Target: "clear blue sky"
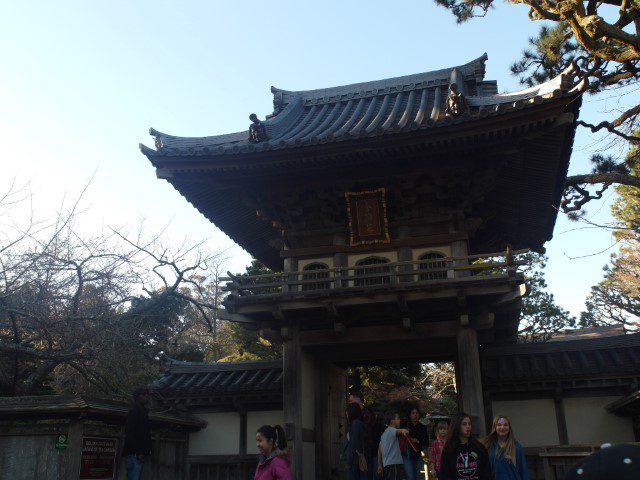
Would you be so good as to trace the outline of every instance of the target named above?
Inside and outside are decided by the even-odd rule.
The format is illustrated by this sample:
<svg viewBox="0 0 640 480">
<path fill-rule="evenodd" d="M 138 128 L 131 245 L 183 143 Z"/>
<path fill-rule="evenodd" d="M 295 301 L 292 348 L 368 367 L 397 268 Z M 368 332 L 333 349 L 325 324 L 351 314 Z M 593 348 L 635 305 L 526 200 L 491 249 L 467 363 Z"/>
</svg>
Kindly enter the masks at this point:
<svg viewBox="0 0 640 480">
<path fill-rule="evenodd" d="M 87 231 L 110 226 L 133 228 L 144 219 L 149 228 L 160 228 L 170 222 L 168 233 L 172 240 L 209 238 L 210 248 L 230 248 L 229 270 L 240 271 L 250 258 L 192 208 L 169 184 L 156 178 L 152 167 L 138 149 L 139 141 L 153 146 L 149 126 L 170 134 L 193 136 L 220 134 L 247 129 L 250 112 L 262 117 L 272 111 L 270 85 L 288 89 L 311 89 L 409 74 L 465 63 L 487 51 L 489 56 L 486 79 L 497 79 L 500 91 L 520 89 L 508 68 L 541 24 L 528 21 L 526 7 L 501 4 L 487 17 L 458 27 L 450 14 L 429 1 L 227 2 L 193 1 L 74 1 L 48 2 L 4 2 L 0 7 L 0 187 L 13 177 L 31 182 L 41 213 L 58 205 L 64 195 L 75 196 L 91 176 L 95 175 L 85 203 L 91 213 L 82 217 Z M 549 256 L 548 281 L 561 306 L 579 314 L 590 286 L 599 281 L 610 251 L 582 259 L 568 259 L 606 249 L 611 243 L 610 233 L 594 229 L 570 231 L 578 226 L 559 217 L 555 238 L 547 245 Z M 581 130 L 575 145 L 571 171 L 585 171 L 593 138 Z M 597 205 L 591 220 L 599 222 L 609 219 L 608 205 Z M 613 107 L 605 102 L 594 102 L 582 110 L 588 118 L 600 109 Z"/>
</svg>

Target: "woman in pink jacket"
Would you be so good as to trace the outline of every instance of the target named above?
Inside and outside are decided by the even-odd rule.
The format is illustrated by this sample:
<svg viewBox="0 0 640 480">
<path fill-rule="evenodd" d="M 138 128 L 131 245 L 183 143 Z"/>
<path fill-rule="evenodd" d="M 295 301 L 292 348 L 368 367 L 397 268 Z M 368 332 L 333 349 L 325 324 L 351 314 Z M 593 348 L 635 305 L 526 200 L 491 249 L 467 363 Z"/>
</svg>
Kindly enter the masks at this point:
<svg viewBox="0 0 640 480">
<path fill-rule="evenodd" d="M 277 425 L 276 426 L 264 425 L 257 430 L 256 435 L 256 444 L 260 453 L 259 458 L 259 462 L 255 473 L 254 480 L 291 480 L 291 475 L 289 467 L 290 461 L 288 453 L 286 451 L 286 440 L 285 433 L 281 426 Z"/>
</svg>

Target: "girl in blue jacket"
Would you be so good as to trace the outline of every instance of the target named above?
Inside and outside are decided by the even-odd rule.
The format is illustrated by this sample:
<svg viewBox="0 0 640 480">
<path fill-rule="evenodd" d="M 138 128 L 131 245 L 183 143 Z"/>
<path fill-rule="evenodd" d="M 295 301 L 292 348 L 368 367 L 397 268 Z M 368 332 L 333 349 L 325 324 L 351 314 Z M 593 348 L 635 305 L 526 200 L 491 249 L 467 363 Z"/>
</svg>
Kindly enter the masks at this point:
<svg viewBox="0 0 640 480">
<path fill-rule="evenodd" d="M 529 480 L 529 475 L 525 456 L 523 448 L 515 438 L 511 422 L 507 416 L 502 415 L 494 418 L 492 426 L 491 432 L 483 441 L 484 444 L 488 451 L 493 480 Z"/>
</svg>

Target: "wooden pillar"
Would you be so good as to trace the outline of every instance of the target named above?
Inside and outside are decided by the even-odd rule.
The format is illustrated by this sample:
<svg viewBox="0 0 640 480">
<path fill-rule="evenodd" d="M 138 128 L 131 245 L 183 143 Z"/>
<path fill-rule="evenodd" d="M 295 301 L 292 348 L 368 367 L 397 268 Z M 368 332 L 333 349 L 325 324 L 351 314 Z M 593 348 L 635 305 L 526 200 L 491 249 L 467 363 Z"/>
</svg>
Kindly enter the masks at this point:
<svg viewBox="0 0 640 480">
<path fill-rule="evenodd" d="M 284 340 L 283 357 L 283 414 L 288 444 L 291 452 L 291 472 L 293 478 L 302 480 L 303 464 L 302 423 L 301 372 L 301 355 L 299 325 L 293 324 L 290 329 L 290 337 Z"/>
<path fill-rule="evenodd" d="M 634 415 L 631 417 L 634 434 L 635 442 L 640 442 L 640 415 Z"/>
<path fill-rule="evenodd" d="M 285 258 L 284 261 L 284 272 L 296 272 L 298 269 L 298 260 L 294 258 Z M 283 286 L 283 292 L 294 292 L 298 290 L 298 285 L 289 286 L 286 282 Z M 295 282 L 297 280 L 294 274 L 293 276 L 286 276 L 287 281 L 291 281 Z"/>
<path fill-rule="evenodd" d="M 477 332 L 469 327 L 463 327 L 459 332 L 457 337 L 459 380 L 460 380 L 459 393 L 461 396 L 461 405 L 464 412 L 472 416 L 473 434 L 485 435 L 486 434 L 482 387 Z"/>
<path fill-rule="evenodd" d="M 412 248 L 408 247 L 399 247 L 397 251 L 398 257 L 398 262 L 409 262 L 413 260 L 413 255 Z M 397 236 L 398 240 L 407 240 L 410 236 L 410 228 L 406 226 L 402 226 L 398 228 Z M 403 273 L 409 273 L 413 270 L 414 266 L 410 264 L 400 266 L 399 271 Z M 401 275 L 399 278 L 399 282 L 410 282 L 414 281 L 414 275 Z"/>
<path fill-rule="evenodd" d="M 333 264 L 334 268 L 344 267 L 348 267 L 348 255 L 345 253 L 336 253 L 333 257 Z M 348 287 L 348 282 L 340 280 L 339 281 L 339 277 L 344 276 L 348 276 L 349 271 L 345 271 L 343 275 L 342 272 L 336 272 L 335 275 L 336 280 L 334 284 L 334 288 Z M 333 240 L 333 246 L 341 246 L 346 245 L 346 236 L 339 234 L 335 234 Z"/>
<path fill-rule="evenodd" d="M 315 449 L 315 466 L 316 480 L 322 480 L 330 478 L 328 466 L 328 460 L 329 456 L 325 453 L 328 449 L 327 447 L 330 443 L 330 435 L 326 420 L 329 416 L 328 400 L 329 384 L 328 377 L 329 365 L 318 362 L 315 380 L 315 432 L 316 436 Z"/>
<path fill-rule="evenodd" d="M 485 427 L 489 428 L 492 426 L 493 419 L 494 413 L 493 415 L 492 401 L 490 393 L 488 391 L 483 391 L 484 408 Z"/>
<path fill-rule="evenodd" d="M 452 253 L 452 257 L 464 257 L 468 256 L 468 248 L 467 241 L 461 240 L 463 241 L 455 241 L 451 243 Z M 464 270 L 462 271 L 454 271 L 454 277 L 463 277 L 469 275 L 469 270 Z M 459 266 L 468 266 L 468 260 L 455 260 L 453 263 L 454 267 Z"/>
<path fill-rule="evenodd" d="M 559 441 L 560 445 L 569 445 L 566 419 L 563 400 L 561 392 L 556 392 L 554 399 L 555 410 Z"/>
<path fill-rule="evenodd" d="M 238 470 L 240 473 L 242 480 L 248 480 L 247 463 L 244 461 L 247 454 L 247 411 L 243 406 L 240 410 L 240 427 L 239 450 L 240 462 L 238 466 Z"/>
<path fill-rule="evenodd" d="M 81 419 L 72 419 L 69 425 L 67 434 L 68 438 L 68 446 L 63 454 L 64 456 L 60 466 L 60 478 L 67 479 L 77 479 L 79 475 L 80 469 L 82 449 L 83 439 L 83 424 Z"/>
</svg>

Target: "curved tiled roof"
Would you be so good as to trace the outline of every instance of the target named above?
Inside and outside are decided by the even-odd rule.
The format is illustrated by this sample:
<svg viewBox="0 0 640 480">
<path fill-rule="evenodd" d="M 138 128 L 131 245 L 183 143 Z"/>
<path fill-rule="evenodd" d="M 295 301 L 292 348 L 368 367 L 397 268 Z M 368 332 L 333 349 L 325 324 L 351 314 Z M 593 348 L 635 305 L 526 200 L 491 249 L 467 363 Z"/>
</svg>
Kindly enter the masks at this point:
<svg viewBox="0 0 640 480">
<path fill-rule="evenodd" d="M 164 398 L 214 396 L 236 395 L 246 393 L 273 393 L 282 394 L 282 360 L 231 362 L 210 363 L 206 362 L 183 362 L 172 360 L 168 364 L 165 373 L 152 384 L 151 388 L 153 392 Z"/>
<path fill-rule="evenodd" d="M 525 382 L 608 375 L 640 376 L 640 333 L 578 340 L 525 344 L 517 344 L 485 348 L 482 353 L 485 382 L 497 385 L 512 382 Z"/>
<path fill-rule="evenodd" d="M 0 397 L 0 417 L 18 418 L 22 416 L 82 415 L 87 418 L 98 417 L 112 417 L 124 420 L 131 406 L 127 403 L 111 399 L 80 396 L 54 395 L 44 395 L 41 396 Z M 168 410 L 149 410 L 149 417 L 152 422 L 169 424 L 196 429 L 204 427 L 206 422 L 196 417 L 181 412 Z"/>
<path fill-rule="evenodd" d="M 271 117 L 264 121 L 268 139 L 260 143 L 250 143 L 247 131 L 208 137 L 177 137 L 151 129 L 149 133 L 155 137 L 156 151 L 141 144 L 142 152 L 150 158 L 161 156 L 213 156 L 275 150 L 349 140 L 465 122 L 540 103 L 548 99 L 556 98 L 566 92 L 565 75 L 561 75 L 541 85 L 509 94 L 496 94 L 496 83 L 484 81 L 486 54 L 462 66 L 424 73 L 330 88 L 304 91 L 287 91 L 272 87 L 275 111 Z M 442 115 L 450 83 L 456 83 L 466 97 L 471 111 L 458 117 L 449 117 Z"/>
</svg>

